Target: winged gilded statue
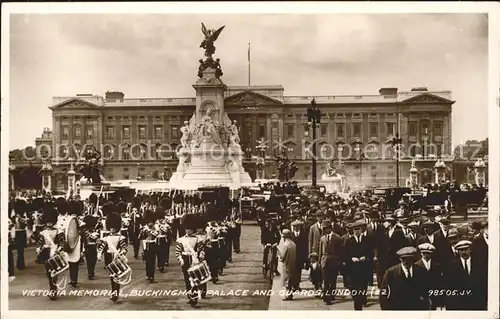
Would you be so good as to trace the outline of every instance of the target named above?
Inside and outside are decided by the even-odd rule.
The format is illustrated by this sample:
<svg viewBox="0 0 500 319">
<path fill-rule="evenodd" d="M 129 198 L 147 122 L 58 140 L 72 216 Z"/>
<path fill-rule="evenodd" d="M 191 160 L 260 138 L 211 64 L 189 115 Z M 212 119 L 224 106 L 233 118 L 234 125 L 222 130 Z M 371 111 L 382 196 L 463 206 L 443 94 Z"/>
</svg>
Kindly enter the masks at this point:
<svg viewBox="0 0 500 319">
<path fill-rule="evenodd" d="M 215 48 L 214 43 L 218 38 L 220 34 L 225 27 L 226 26 L 223 26 L 216 30 L 214 29 L 207 29 L 205 25 L 201 23 L 202 27 L 202 31 L 205 37 L 205 38 L 200 45 L 201 48 L 205 49 L 205 56 L 211 58 L 212 56 L 215 52 Z"/>
</svg>

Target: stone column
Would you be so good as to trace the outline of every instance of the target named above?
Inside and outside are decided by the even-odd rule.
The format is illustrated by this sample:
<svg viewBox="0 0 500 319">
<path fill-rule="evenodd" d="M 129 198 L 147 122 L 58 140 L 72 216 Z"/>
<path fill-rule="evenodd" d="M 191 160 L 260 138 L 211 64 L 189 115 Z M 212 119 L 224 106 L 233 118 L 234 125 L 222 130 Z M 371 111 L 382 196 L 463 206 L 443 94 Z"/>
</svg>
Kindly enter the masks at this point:
<svg viewBox="0 0 500 319">
<path fill-rule="evenodd" d="M 11 190 L 15 190 L 15 185 L 14 172 L 16 168 L 15 165 L 11 164 L 9 166 L 9 189 Z"/>
<path fill-rule="evenodd" d="M 415 160 L 412 160 L 411 165 L 411 167 L 409 171 L 410 177 L 410 187 L 412 188 L 416 188 L 418 185 L 418 169 L 417 169 L 415 164 Z"/>
</svg>

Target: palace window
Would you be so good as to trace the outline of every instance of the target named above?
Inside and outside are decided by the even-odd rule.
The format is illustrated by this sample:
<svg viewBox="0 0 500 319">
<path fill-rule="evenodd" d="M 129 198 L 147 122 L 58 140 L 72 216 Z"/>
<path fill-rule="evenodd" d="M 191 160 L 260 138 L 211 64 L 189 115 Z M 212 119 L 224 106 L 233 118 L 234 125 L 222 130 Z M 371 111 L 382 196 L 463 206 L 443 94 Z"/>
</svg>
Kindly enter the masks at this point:
<svg viewBox="0 0 500 319">
<path fill-rule="evenodd" d="M 124 167 L 123 170 L 124 172 L 128 172 L 129 170 L 129 168 L 128 167 Z"/>
<path fill-rule="evenodd" d="M 370 136 L 374 137 L 378 136 L 378 123 L 373 122 L 371 123 L 370 124 Z"/>
<path fill-rule="evenodd" d="M 62 136 L 63 139 L 68 139 L 69 137 L 69 128 L 66 126 L 64 126 L 62 130 L 63 131 Z"/>
<path fill-rule="evenodd" d="M 86 138 L 88 139 L 92 139 L 93 137 L 93 127 L 87 127 L 86 132 Z"/>
<path fill-rule="evenodd" d="M 329 124 L 320 124 L 320 132 L 321 136 L 325 136 L 327 135 L 328 125 Z"/>
<path fill-rule="evenodd" d="M 171 128 L 171 135 L 172 139 L 178 139 L 179 137 L 179 127 L 175 125 L 172 125 Z"/>
<path fill-rule="evenodd" d="M 429 123 L 428 121 L 424 121 L 422 122 L 421 123 L 421 131 L 423 135 L 428 135 L 430 133 L 429 130 Z"/>
<path fill-rule="evenodd" d="M 309 136 L 309 131 L 310 127 L 309 124 L 305 123 L 304 125 L 303 123 L 304 135 L 305 136 Z"/>
<path fill-rule="evenodd" d="M 387 135 L 395 135 L 395 123 L 386 123 L 387 127 Z"/>
<path fill-rule="evenodd" d="M 81 128 L 79 127 L 75 127 L 75 138 L 78 139 L 81 137 Z"/>
<path fill-rule="evenodd" d="M 266 136 L 266 131 L 265 126 L 264 124 L 260 124 L 259 127 L 259 138 L 265 138 Z"/>
<path fill-rule="evenodd" d="M 139 139 L 146 139 L 146 126 L 140 126 L 138 127 L 139 133 Z"/>
<path fill-rule="evenodd" d="M 130 139 L 130 126 L 124 126 L 122 130 L 123 130 L 122 138 L 125 139 Z"/>
<path fill-rule="evenodd" d="M 353 132 L 352 132 L 354 137 L 359 137 L 361 134 L 361 124 L 359 123 L 354 123 L 353 126 Z"/>
<path fill-rule="evenodd" d="M 416 136 L 417 134 L 417 123 L 415 121 L 411 121 L 410 123 L 409 121 L 409 135 L 412 136 Z"/>
<path fill-rule="evenodd" d="M 289 138 L 293 138 L 294 136 L 294 124 L 287 124 L 287 137 Z"/>
<path fill-rule="evenodd" d="M 129 160 L 130 158 L 130 149 L 127 147 L 123 149 L 123 160 Z"/>
<path fill-rule="evenodd" d="M 345 135 L 345 128 L 343 123 L 338 123 L 336 124 L 337 128 L 337 137 L 344 137 Z"/>
<path fill-rule="evenodd" d="M 162 126 L 155 126 L 155 139 L 162 139 L 163 135 L 162 128 Z"/>
<path fill-rule="evenodd" d="M 115 128 L 113 126 L 110 126 L 106 127 L 106 137 L 109 139 L 114 139 L 115 137 Z"/>
<path fill-rule="evenodd" d="M 438 121 L 434 122 L 434 134 L 438 136 L 442 136 L 443 132 L 443 126 L 441 121 Z"/>
</svg>

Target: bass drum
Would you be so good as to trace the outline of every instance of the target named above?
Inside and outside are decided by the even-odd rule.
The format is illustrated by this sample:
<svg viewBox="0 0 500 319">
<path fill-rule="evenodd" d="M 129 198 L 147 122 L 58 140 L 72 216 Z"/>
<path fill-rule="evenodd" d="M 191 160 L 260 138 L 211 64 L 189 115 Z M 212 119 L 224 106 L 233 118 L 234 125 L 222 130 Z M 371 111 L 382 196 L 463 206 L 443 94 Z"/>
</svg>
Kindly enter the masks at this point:
<svg viewBox="0 0 500 319">
<path fill-rule="evenodd" d="M 65 238 L 70 250 L 74 250 L 78 244 L 80 239 L 78 225 L 78 220 L 74 217 L 69 217 L 66 221 L 64 229 L 65 231 Z"/>
</svg>

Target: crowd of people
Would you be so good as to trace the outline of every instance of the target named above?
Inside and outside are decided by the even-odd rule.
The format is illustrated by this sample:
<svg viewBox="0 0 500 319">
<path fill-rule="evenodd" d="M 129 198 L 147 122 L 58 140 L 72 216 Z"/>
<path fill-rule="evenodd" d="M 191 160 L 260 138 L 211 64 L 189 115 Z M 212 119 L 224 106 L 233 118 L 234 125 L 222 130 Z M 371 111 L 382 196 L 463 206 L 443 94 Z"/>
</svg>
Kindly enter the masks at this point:
<svg viewBox="0 0 500 319">
<path fill-rule="evenodd" d="M 55 198 L 48 193 L 44 196 L 23 198 L 12 197 L 9 204 L 9 231 L 8 268 L 10 280 L 15 280 L 15 272 L 24 270 L 26 266 L 24 251 L 29 238 L 36 244 L 37 262 L 45 266 L 51 300 L 57 300 L 58 291 L 64 288 L 60 286 L 62 274 L 56 273 L 54 267 L 68 264 L 70 285 L 74 288 L 78 287 L 79 266 L 85 261 L 89 280 L 95 280 L 96 263 L 104 257 L 104 264 L 109 270 L 128 265 L 127 254 L 130 244 L 133 251 L 133 258 L 144 260 L 147 279 L 150 283 L 155 283 L 155 271 L 165 272 L 169 265 L 170 246 L 175 245 L 175 256 L 181 266 L 189 304 L 195 307 L 200 298 L 205 298 L 207 289 L 207 281 L 217 282 L 228 262 L 232 262 L 232 252 L 239 253 L 242 218 L 239 213 L 237 201 L 225 200 L 212 196 L 202 199 L 201 193 L 193 194 L 178 192 L 161 195 L 141 195 L 129 199 L 115 198 L 108 200 L 93 194 L 87 199 L 82 201 L 78 196 L 66 198 Z M 120 294 L 120 281 L 110 270 L 111 290 L 110 300 L 117 301 Z M 71 219 L 77 221 L 76 232 L 68 226 Z M 17 251 L 17 262 L 14 261 L 14 251 Z M 190 271 L 193 267 L 204 271 Z M 73 246 L 69 241 L 77 242 Z"/>
<path fill-rule="evenodd" d="M 259 184 L 261 192 L 269 194 L 265 201 L 255 201 L 251 208 L 260 225 L 263 250 L 262 268 L 272 265 L 274 274 L 279 276 L 286 292 L 285 300 L 293 300 L 296 293 L 301 290 L 301 280 L 303 269 L 307 272 L 319 298 L 329 305 L 336 300 L 337 277 L 342 275 L 344 288 L 348 289 L 354 301 L 354 310 L 362 310 L 367 303 L 368 286 L 376 286 L 381 310 L 433 310 L 441 308 L 448 310 L 479 310 L 487 308 L 488 266 L 488 225 L 485 220 L 459 224 L 451 223 L 452 210 L 437 206 L 414 213 L 406 202 L 400 201 L 397 210 L 388 211 L 385 196 L 375 196 L 365 191 L 354 191 L 348 194 L 328 194 L 322 189 L 299 186 L 297 182 Z M 155 283 L 155 271 L 165 272 L 169 265 L 170 246 L 175 245 L 175 256 L 181 266 L 189 303 L 194 306 L 206 295 L 207 281 L 191 272 L 194 266 L 206 267 L 212 283 L 216 283 L 220 274 L 232 259 L 232 252 L 239 253 L 242 219 L 241 204 L 238 199 L 202 196 L 202 192 L 192 194 L 179 191 L 160 195 L 139 195 L 129 198 L 112 197 L 107 200 L 94 194 L 84 201 L 77 196 L 56 199 L 48 193 L 24 198 L 12 197 L 9 204 L 10 219 L 9 228 L 9 275 L 13 280 L 16 266 L 19 272 L 25 268 L 24 249 L 30 239 L 36 244 L 37 262 L 45 265 L 51 299 L 56 299 L 59 286 L 49 261 L 65 253 L 71 258 L 62 258 L 69 263 L 70 286 L 78 286 L 78 267 L 82 262 L 86 262 L 89 280 L 94 280 L 96 263 L 103 257 L 105 265 L 109 268 L 118 260 L 125 260 L 130 244 L 134 259 L 143 259 L 148 282 Z M 78 250 L 68 244 L 68 230 L 64 222 L 72 217 L 78 220 Z M 117 301 L 121 283 L 110 275 L 112 294 L 110 300 Z M 13 260 L 17 250 L 17 263 Z"/>
<path fill-rule="evenodd" d="M 395 211 L 387 213 L 384 198 L 369 197 L 366 192 L 353 192 L 346 197 L 339 194 L 328 194 L 312 189 L 302 189 L 300 194 L 281 196 L 273 194 L 266 203 L 253 207 L 260 219 L 262 231 L 261 242 L 265 248 L 262 267 L 266 267 L 269 248 L 278 247 L 276 256 L 282 261 L 283 269 L 274 268 L 275 274 L 281 274 L 287 293 L 285 300 L 292 300 L 295 292 L 300 291 L 301 274 L 303 269 L 309 270 L 310 281 L 319 292 L 317 296 L 329 305 L 337 297 L 335 291 L 339 274 L 343 279 L 344 287 L 349 289 L 354 301 L 354 310 L 361 310 L 366 305 L 369 285 L 376 282 L 381 310 L 426 310 L 430 309 L 465 310 L 482 310 L 487 308 L 488 267 L 488 225 L 486 220 L 456 225 L 451 223 L 451 212 L 436 206 L 417 213 L 409 211 L 407 203 L 401 202 Z M 274 189 L 273 185 L 266 185 L 265 189 Z"/>
</svg>

